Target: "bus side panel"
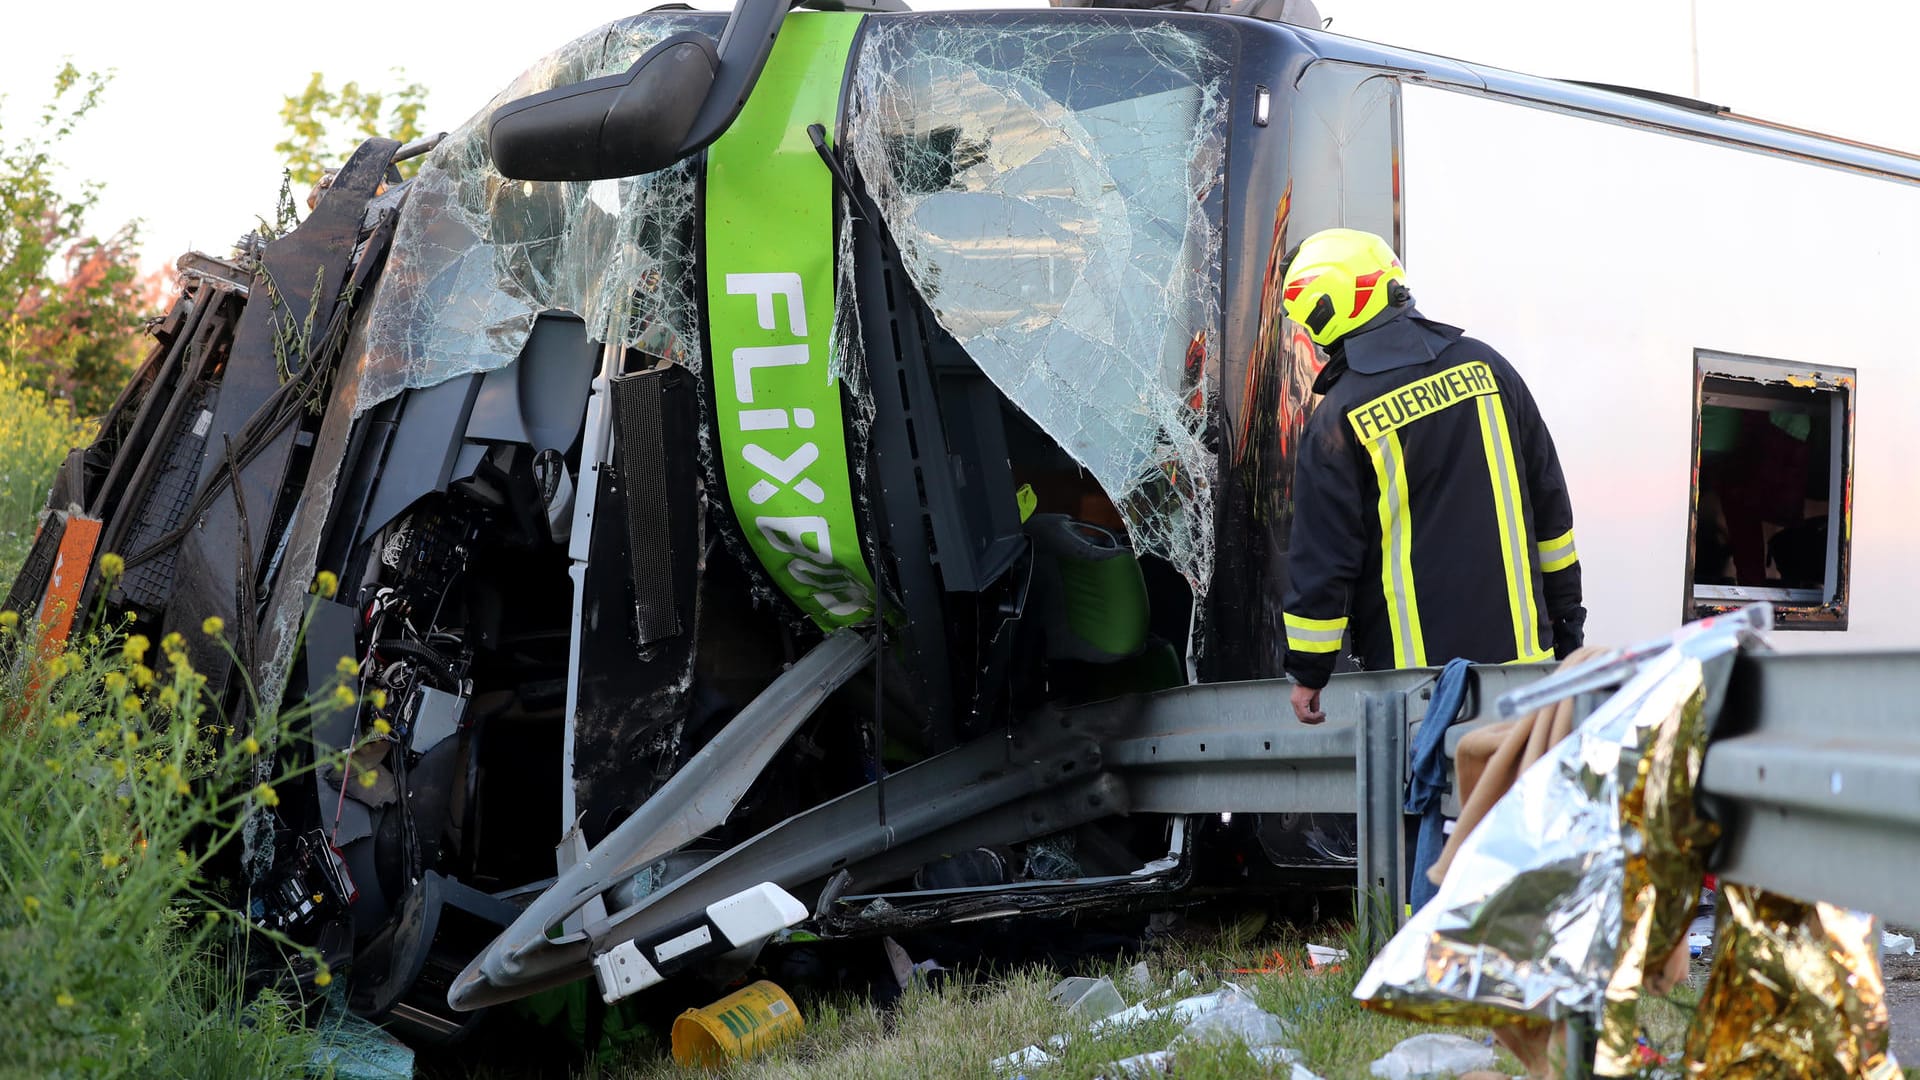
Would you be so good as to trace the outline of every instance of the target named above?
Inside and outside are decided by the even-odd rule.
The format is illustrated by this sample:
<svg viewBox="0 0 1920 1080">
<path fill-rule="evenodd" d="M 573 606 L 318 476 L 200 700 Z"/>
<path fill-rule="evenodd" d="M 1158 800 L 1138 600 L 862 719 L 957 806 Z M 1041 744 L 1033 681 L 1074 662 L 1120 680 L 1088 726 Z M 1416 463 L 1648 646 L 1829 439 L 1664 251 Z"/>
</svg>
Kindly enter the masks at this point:
<svg viewBox="0 0 1920 1080">
<path fill-rule="evenodd" d="M 1920 482 L 1915 479 L 1912 412 L 1920 405 L 1920 368 L 1912 355 L 1913 252 L 1920 249 L 1920 187 L 1632 126 L 1411 84 L 1404 91 L 1405 261 L 1422 311 L 1486 341 L 1509 357 L 1528 382 L 1553 433 L 1573 494 L 1592 642 L 1620 643 L 1664 632 L 1686 608 L 1695 412 L 1695 349 L 1856 370 L 1849 632 L 1776 634 L 1784 648 L 1877 647 L 1920 643 L 1902 600 L 1920 586 Z"/>
</svg>

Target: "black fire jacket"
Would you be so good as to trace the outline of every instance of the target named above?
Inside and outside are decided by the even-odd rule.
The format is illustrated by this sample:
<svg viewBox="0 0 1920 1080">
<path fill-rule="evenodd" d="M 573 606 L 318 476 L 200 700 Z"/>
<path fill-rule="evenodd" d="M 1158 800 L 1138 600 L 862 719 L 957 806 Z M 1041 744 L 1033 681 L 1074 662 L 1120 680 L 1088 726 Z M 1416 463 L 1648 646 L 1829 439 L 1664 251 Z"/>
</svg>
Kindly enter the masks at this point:
<svg viewBox="0 0 1920 1080">
<path fill-rule="evenodd" d="M 1585 616 L 1570 500 L 1552 439 L 1522 379 L 1494 349 L 1452 328 L 1414 316 L 1397 328 L 1398 340 L 1424 342 L 1415 362 L 1382 370 L 1376 357 L 1366 371 L 1349 369 L 1338 352 L 1316 388 L 1325 395 L 1308 422 L 1297 461 L 1284 619 L 1288 640 L 1286 670 L 1300 685 L 1323 688 L 1350 630 L 1352 652 L 1367 669 L 1436 666 L 1456 657 L 1484 663 L 1530 662 L 1565 656 L 1582 643 Z"/>
</svg>

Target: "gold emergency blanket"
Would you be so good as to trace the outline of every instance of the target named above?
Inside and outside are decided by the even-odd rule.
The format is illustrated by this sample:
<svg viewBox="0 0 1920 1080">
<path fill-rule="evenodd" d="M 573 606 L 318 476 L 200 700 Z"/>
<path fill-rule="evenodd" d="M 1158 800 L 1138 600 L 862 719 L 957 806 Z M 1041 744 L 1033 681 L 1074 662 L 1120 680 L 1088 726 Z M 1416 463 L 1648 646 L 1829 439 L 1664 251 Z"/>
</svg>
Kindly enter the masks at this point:
<svg viewBox="0 0 1920 1080">
<path fill-rule="evenodd" d="M 1363 976 L 1354 995 L 1371 1009 L 1417 1021 L 1479 1025 L 1546 1024 L 1577 1016 L 1604 1018 L 1599 1072 L 1633 1048 L 1632 1004 L 1644 979 L 1657 975 L 1684 935 L 1698 897 L 1705 851 L 1715 838 L 1714 827 L 1694 815 L 1693 795 L 1709 721 L 1707 710 L 1751 624 L 1738 618 L 1696 624 L 1680 632 L 1667 650 L 1640 662 L 1635 674 L 1571 734 L 1532 766 L 1460 846 L 1436 896 L 1392 939 Z"/>
<path fill-rule="evenodd" d="M 1727 884 L 1720 896 L 1726 914 L 1717 938 L 1713 967 L 1687 1042 L 1688 1076 L 1716 1080 L 1898 1080 L 1902 1072 L 1888 1049 L 1889 1021 L 1876 945 L 1879 927 L 1873 918 L 1822 903 L 1806 903 L 1740 885 Z"/>
</svg>

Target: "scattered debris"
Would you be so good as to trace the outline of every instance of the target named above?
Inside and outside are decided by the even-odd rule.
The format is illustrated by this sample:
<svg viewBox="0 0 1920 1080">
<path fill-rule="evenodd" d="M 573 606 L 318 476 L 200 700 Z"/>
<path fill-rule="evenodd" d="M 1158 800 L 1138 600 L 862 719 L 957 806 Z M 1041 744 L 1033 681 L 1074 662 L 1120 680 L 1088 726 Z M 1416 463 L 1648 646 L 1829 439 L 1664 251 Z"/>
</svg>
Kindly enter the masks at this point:
<svg viewBox="0 0 1920 1080">
<path fill-rule="evenodd" d="M 671 1031 L 672 1054 L 677 1064 L 718 1066 L 730 1059 L 752 1058 L 773 1045 L 800 1033 L 805 1023 L 791 998 L 778 985 L 762 979 L 701 1009 L 687 1009 L 674 1021 Z"/>
<path fill-rule="evenodd" d="M 1245 990 L 1229 982 L 1223 984 L 1223 989 L 1207 994 L 1184 998 L 1167 1005 L 1157 1004 L 1169 995 L 1171 991 L 1164 991 L 1152 998 L 1098 1020 L 1091 1026 L 1090 1031 L 1097 1035 L 1118 1030 L 1125 1030 L 1144 1022 L 1168 1016 L 1185 1023 L 1190 1023 L 1202 1015 L 1218 1007 L 1230 992 L 1245 996 Z"/>
<path fill-rule="evenodd" d="M 1190 971 L 1180 970 L 1173 978 L 1173 986 L 1129 1008 L 1116 1008 L 1102 1016 L 1099 1011 L 1121 1001 L 1111 979 L 1069 978 L 1050 991 L 1049 1000 L 1093 1019 L 1088 1031 L 1096 1036 L 1129 1029 L 1147 1021 L 1172 1017 L 1184 1026 L 1172 1047 L 1123 1059 L 1109 1065 L 1105 1080 L 1118 1080 L 1162 1074 L 1172 1069 L 1179 1046 L 1219 1040 L 1241 1042 L 1264 1067 L 1292 1066 L 1292 1080 L 1319 1080 L 1298 1063 L 1300 1052 L 1279 1044 L 1291 1040 L 1294 1034 L 1282 1018 L 1260 1007 L 1245 989 L 1229 981 L 1211 993 L 1169 1001 L 1174 988 L 1189 988 L 1196 982 Z M 994 1060 L 991 1064 L 997 1075 L 1050 1065 L 1070 1041 L 1067 1035 L 1056 1035 L 1045 1041 L 1047 1049 L 1037 1043 Z M 1125 978 L 1130 988 L 1148 982 L 1142 965 L 1138 965 Z"/>
<path fill-rule="evenodd" d="M 1310 944 L 1307 946 L 1309 966 L 1314 970 L 1333 969 L 1349 959 L 1349 951 L 1328 946 Z"/>
<path fill-rule="evenodd" d="M 1137 1055 L 1114 1062 L 1101 1074 L 1101 1080 L 1132 1080 L 1175 1073 L 1177 1057 L 1176 1051 L 1164 1050 Z M 1283 1065 L 1290 1066 L 1289 1080 L 1323 1080 L 1319 1076 L 1298 1062 L 1299 1053 L 1291 1049 L 1279 1047 L 1249 1047 L 1250 1053 L 1257 1063 L 1271 1070 Z"/>
<path fill-rule="evenodd" d="M 1137 993 L 1144 994 L 1152 988 L 1152 979 L 1150 970 L 1145 961 L 1134 964 L 1127 972 L 1123 981 L 1127 988 Z"/>
<path fill-rule="evenodd" d="M 1263 966 L 1255 968 L 1241 967 L 1233 969 L 1235 974 L 1282 974 L 1291 970 L 1292 966 L 1283 953 L 1276 949 L 1268 957 L 1269 962 Z"/>
<path fill-rule="evenodd" d="M 904 991 L 917 981 L 925 985 L 934 973 L 948 970 L 932 959 L 914 962 L 906 950 L 890 937 L 883 937 L 882 944 L 892 973 L 899 989 Z"/>
<path fill-rule="evenodd" d="M 1486 1045 L 1458 1035 L 1429 1033 L 1415 1036 L 1402 1041 L 1391 1052 L 1372 1063 L 1370 1070 L 1372 1076 L 1388 1080 L 1439 1080 L 1475 1070 L 1491 1069 L 1495 1063 L 1495 1052 Z"/>
<path fill-rule="evenodd" d="M 1017 1071 L 1023 1069 L 1035 1068 L 1051 1064 L 1055 1061 L 1055 1057 L 1037 1045 L 1032 1045 L 992 1061 L 991 1065 L 996 1073 Z"/>
<path fill-rule="evenodd" d="M 414 1051 L 385 1030 L 348 1010 L 344 993 L 337 989 L 326 998 L 325 1017 L 317 1030 L 318 1042 L 310 1062 L 314 1073 L 346 1080 L 410 1080 L 414 1075 Z"/>
<path fill-rule="evenodd" d="M 1252 998 L 1237 992 L 1222 991 L 1214 1007 L 1202 1013 L 1184 1028 L 1180 1039 L 1190 1042 L 1224 1039 L 1238 1040 L 1250 1047 L 1274 1047 L 1292 1040 L 1294 1034 L 1280 1017 L 1259 1007 Z"/>
<path fill-rule="evenodd" d="M 1099 1021 L 1119 1013 L 1126 1008 L 1126 1002 L 1109 978 L 1095 978 L 1074 977 L 1063 980 L 1048 993 L 1049 1000 L 1073 1013 L 1091 1021 Z"/>
<path fill-rule="evenodd" d="M 1882 942 L 1882 952 L 1913 956 L 1916 952 L 1916 943 L 1914 937 L 1888 931 L 1883 931 Z"/>
<path fill-rule="evenodd" d="M 1115 1080 L 1140 1078 L 1171 1073 L 1174 1062 L 1173 1051 L 1162 1050 L 1132 1056 L 1113 1062 L 1103 1074 L 1101 1080 Z"/>
</svg>

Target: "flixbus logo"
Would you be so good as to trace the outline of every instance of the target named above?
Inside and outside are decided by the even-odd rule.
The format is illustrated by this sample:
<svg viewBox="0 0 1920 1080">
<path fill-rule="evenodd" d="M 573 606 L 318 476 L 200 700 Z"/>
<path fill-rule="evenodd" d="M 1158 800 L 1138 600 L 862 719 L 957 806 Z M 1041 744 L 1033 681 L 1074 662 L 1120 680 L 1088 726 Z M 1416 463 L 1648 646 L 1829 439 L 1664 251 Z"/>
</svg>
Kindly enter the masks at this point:
<svg viewBox="0 0 1920 1080">
<path fill-rule="evenodd" d="M 737 495 L 744 486 L 747 505 L 735 509 L 764 543 L 767 566 L 790 596 L 810 598 L 825 614 L 839 621 L 865 615 L 872 605 L 855 539 L 844 532 L 852 526 L 850 485 L 846 479 L 836 387 L 810 342 L 803 279 L 797 272 L 725 274 L 725 292 L 730 296 L 753 297 L 758 328 L 788 340 L 778 344 L 745 346 L 730 350 L 731 388 L 736 435 L 722 441 L 737 449 L 737 460 L 728 460 L 729 486 Z M 822 441 L 831 433 L 832 456 L 823 452 Z M 823 410 L 833 427 L 821 425 Z M 822 391 L 832 396 L 824 403 L 818 399 Z"/>
<path fill-rule="evenodd" d="M 819 627 L 832 630 L 862 622 L 874 611 L 873 579 L 864 563 L 843 423 L 842 393 L 830 373 L 836 249 L 834 180 L 803 131 L 813 118 L 835 132 L 846 61 L 864 15 L 815 13 L 785 22 L 755 88 L 726 132 L 708 148 L 704 172 L 704 270 L 718 443 L 731 507 L 755 555 L 778 589 Z"/>
</svg>

